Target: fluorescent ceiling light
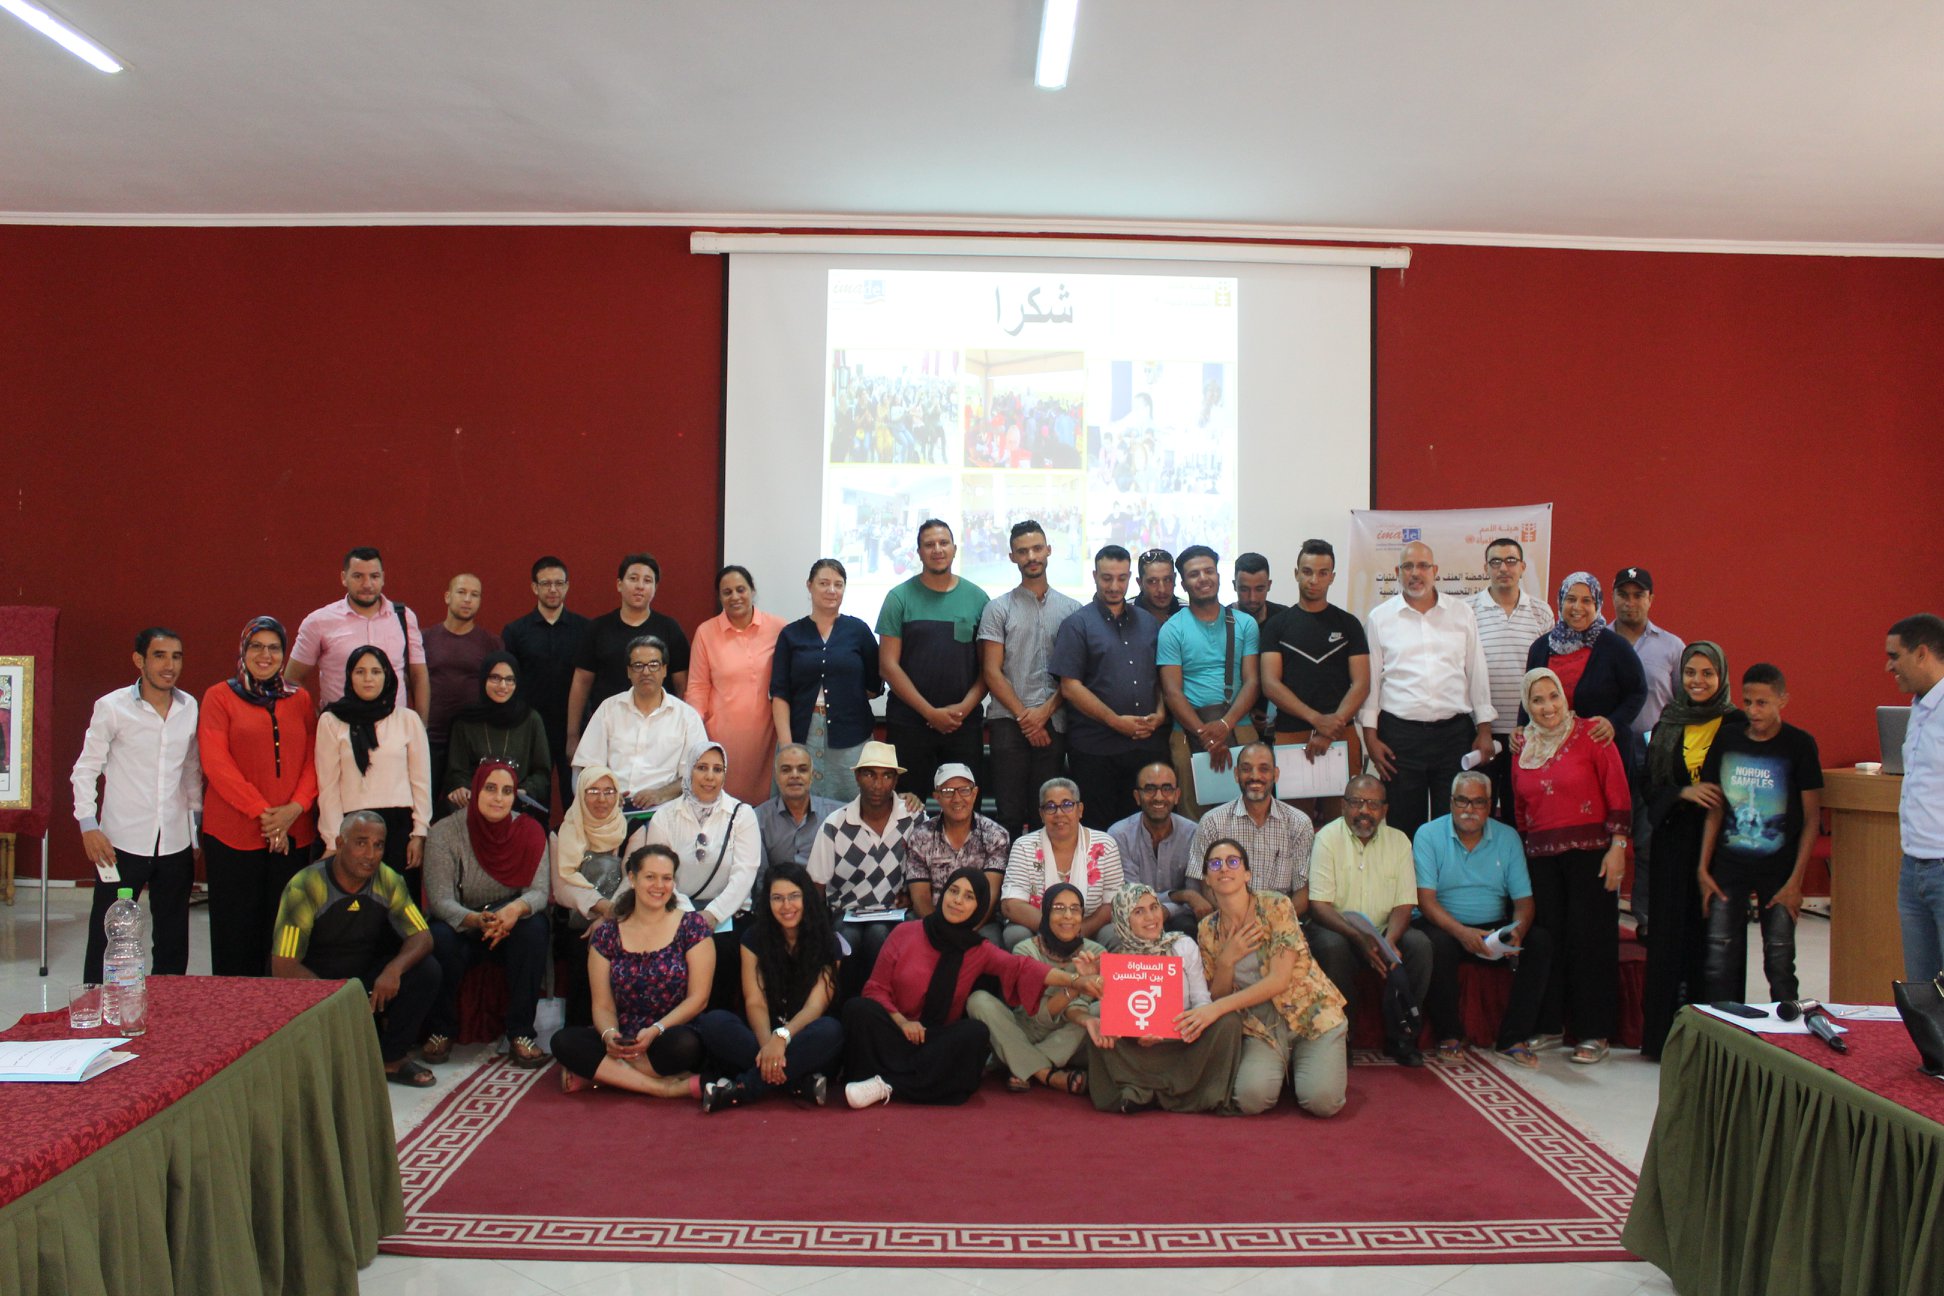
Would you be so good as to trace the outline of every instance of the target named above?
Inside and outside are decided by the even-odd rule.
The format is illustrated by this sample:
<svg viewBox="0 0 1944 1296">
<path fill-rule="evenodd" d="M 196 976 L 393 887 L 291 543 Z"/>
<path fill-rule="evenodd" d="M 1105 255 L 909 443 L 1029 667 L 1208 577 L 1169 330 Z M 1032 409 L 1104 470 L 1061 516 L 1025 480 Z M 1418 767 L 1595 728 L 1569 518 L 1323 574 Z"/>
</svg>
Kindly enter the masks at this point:
<svg viewBox="0 0 1944 1296">
<path fill-rule="evenodd" d="M 0 0 L 1 7 L 104 73 L 118 73 L 124 66 L 91 40 L 46 11 L 24 0 Z"/>
<path fill-rule="evenodd" d="M 1062 89 L 1066 85 L 1075 36 L 1079 0 L 1045 0 L 1036 66 L 1035 82 L 1038 87 L 1050 90 Z M 11 3 L 17 0 L 0 0 L 0 3 Z"/>
</svg>

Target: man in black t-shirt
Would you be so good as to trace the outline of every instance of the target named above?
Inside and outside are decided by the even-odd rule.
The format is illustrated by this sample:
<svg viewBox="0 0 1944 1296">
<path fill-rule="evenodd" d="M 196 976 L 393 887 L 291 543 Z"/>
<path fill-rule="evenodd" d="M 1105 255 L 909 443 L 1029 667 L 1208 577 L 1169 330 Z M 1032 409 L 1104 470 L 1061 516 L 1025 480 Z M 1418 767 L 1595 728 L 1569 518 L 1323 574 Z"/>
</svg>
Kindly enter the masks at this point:
<svg viewBox="0 0 1944 1296">
<path fill-rule="evenodd" d="M 651 610 L 661 575 L 659 563 L 652 554 L 636 553 L 625 556 L 619 566 L 617 584 L 622 606 L 590 621 L 575 664 L 567 710 L 567 747 L 570 760 L 587 720 L 603 700 L 629 689 L 628 645 L 641 635 L 659 638 L 668 648 L 667 671 L 663 687 L 679 698 L 685 690 L 691 643 L 675 619 Z"/>
<path fill-rule="evenodd" d="M 1350 775 L 1362 771 L 1363 749 L 1355 718 L 1370 689 L 1369 647 L 1362 620 L 1327 601 L 1335 573 L 1334 548 L 1327 540 L 1311 539 L 1302 544 L 1295 572 L 1300 601 L 1269 619 L 1260 639 L 1260 680 L 1264 694 L 1276 705 L 1275 744 L 1304 746 L 1308 759 L 1324 754 L 1334 742 L 1346 742 Z M 1294 802 L 1319 826 L 1342 815 L 1341 795 Z"/>
<path fill-rule="evenodd" d="M 1273 618 L 1289 609 L 1267 598 L 1272 582 L 1269 560 L 1258 552 L 1245 552 L 1234 559 L 1232 586 L 1235 596 L 1234 606 L 1237 612 L 1248 614 L 1257 623 L 1260 643 L 1266 645 L 1268 625 Z M 1250 716 L 1258 735 L 1270 733 L 1271 703 L 1266 694 L 1259 690 Z"/>
<path fill-rule="evenodd" d="M 1699 880 L 1707 915 L 1703 1000 L 1740 1002 L 1744 995 L 1749 896 L 1753 894 L 1759 907 L 1765 970 L 1772 1000 L 1794 1000 L 1800 995 L 1795 969 L 1795 930 L 1802 901 L 1801 880 L 1820 828 L 1820 789 L 1824 786 L 1815 738 L 1780 719 L 1789 697 L 1781 670 L 1759 662 L 1743 673 L 1742 686 L 1746 729 L 1721 728 L 1700 771 L 1700 782 L 1720 787 L 1723 801 L 1708 811 L 1700 859 Z"/>
<path fill-rule="evenodd" d="M 534 610 L 506 625 L 500 634 L 505 647 L 518 661 L 519 691 L 542 718 L 563 804 L 572 800 L 572 773 L 567 751 L 567 713 L 574 670 L 590 625 L 589 619 L 565 608 L 569 587 L 568 569 L 561 559 L 547 554 L 534 562 L 530 578 L 536 602 Z"/>
</svg>

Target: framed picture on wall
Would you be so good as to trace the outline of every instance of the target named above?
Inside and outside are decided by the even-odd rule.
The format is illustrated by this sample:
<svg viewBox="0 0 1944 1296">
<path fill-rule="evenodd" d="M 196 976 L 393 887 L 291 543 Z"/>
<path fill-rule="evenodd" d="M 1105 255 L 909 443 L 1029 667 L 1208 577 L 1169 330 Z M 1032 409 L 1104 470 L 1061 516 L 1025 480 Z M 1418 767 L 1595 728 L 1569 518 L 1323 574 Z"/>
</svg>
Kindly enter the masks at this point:
<svg viewBox="0 0 1944 1296">
<path fill-rule="evenodd" d="M 21 656 L 0 656 L 0 809 L 31 809 L 32 786 L 34 658 Z"/>
</svg>

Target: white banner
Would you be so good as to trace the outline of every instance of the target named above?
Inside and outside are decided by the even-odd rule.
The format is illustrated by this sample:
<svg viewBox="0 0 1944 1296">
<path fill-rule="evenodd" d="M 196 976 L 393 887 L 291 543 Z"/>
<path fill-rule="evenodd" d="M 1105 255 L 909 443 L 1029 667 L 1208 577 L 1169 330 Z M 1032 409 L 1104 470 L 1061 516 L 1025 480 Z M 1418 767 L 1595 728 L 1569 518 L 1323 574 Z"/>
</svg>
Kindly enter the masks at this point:
<svg viewBox="0 0 1944 1296">
<path fill-rule="evenodd" d="M 1487 585 L 1489 578 L 1484 552 L 1486 544 L 1502 536 L 1518 540 L 1527 561 L 1522 587 L 1535 599 L 1550 604 L 1549 566 L 1552 507 L 1551 503 L 1486 509 L 1440 510 L 1352 510 L 1346 583 L 1338 586 L 1344 607 L 1361 618 L 1398 591 L 1396 568 L 1403 546 L 1420 542 L 1432 548 L 1439 566 L 1439 588 L 1448 594 L 1467 595 Z"/>
</svg>

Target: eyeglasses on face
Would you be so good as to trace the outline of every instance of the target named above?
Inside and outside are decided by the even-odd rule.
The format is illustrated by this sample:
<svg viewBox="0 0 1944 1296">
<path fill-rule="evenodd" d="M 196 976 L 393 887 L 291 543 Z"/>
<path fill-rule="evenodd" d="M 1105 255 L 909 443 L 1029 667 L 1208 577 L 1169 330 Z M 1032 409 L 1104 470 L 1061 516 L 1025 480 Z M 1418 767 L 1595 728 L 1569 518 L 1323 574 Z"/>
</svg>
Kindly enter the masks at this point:
<svg viewBox="0 0 1944 1296">
<path fill-rule="evenodd" d="M 977 791 L 976 787 L 966 786 L 968 787 L 944 787 L 935 790 L 935 795 L 940 799 L 961 799 L 973 796 Z"/>
<path fill-rule="evenodd" d="M 1214 856 L 1204 861 L 1204 868 L 1206 872 L 1217 872 L 1227 870 L 1237 870 L 1247 868 L 1246 862 L 1240 856 Z"/>
<path fill-rule="evenodd" d="M 632 674 L 648 673 L 665 670 L 665 663 L 660 661 L 636 662 L 630 661 L 627 667 L 628 672 Z"/>
<path fill-rule="evenodd" d="M 1387 802 L 1382 798 L 1373 798 L 1346 796 L 1343 800 L 1345 807 L 1352 809 L 1374 809 L 1383 807 Z"/>
<path fill-rule="evenodd" d="M 1146 783 L 1138 785 L 1137 790 L 1140 794 L 1177 793 L 1179 789 L 1175 784 L 1162 784 Z"/>
<path fill-rule="evenodd" d="M 1079 803 L 1071 799 L 1056 801 L 1049 801 L 1041 803 L 1040 808 L 1043 813 L 1071 813 L 1077 808 Z"/>
<path fill-rule="evenodd" d="M 535 581 L 536 586 L 541 589 L 564 589 L 568 587 L 568 582 L 565 578 Z"/>
<path fill-rule="evenodd" d="M 1524 560 L 1516 556 L 1496 557 L 1487 559 L 1487 564 L 1489 568 L 1496 570 L 1522 565 Z"/>
<path fill-rule="evenodd" d="M 513 685 L 517 684 L 516 676 L 509 674 L 494 673 L 487 676 L 487 682 L 494 684 Z"/>
<path fill-rule="evenodd" d="M 1487 809 L 1490 805 L 1490 797 L 1466 797 L 1454 795 L 1451 799 L 1451 803 L 1454 808 L 1471 809 Z"/>
<path fill-rule="evenodd" d="M 1081 906 L 1069 903 L 1053 905 L 1048 913 L 1055 917 L 1084 917 L 1084 911 Z"/>
</svg>

